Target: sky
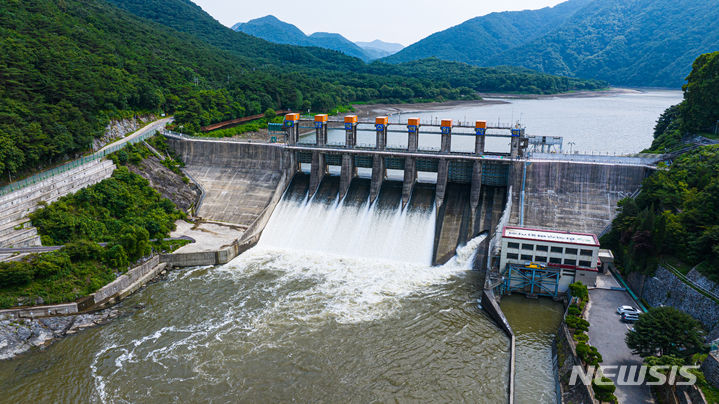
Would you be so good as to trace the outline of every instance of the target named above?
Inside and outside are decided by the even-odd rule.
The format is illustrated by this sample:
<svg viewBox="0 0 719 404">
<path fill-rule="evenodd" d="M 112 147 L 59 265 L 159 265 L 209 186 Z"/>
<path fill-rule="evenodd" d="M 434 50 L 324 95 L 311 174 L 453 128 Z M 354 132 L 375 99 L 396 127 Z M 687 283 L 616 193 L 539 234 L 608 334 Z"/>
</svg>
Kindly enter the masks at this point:
<svg viewBox="0 0 719 404">
<path fill-rule="evenodd" d="M 345 2 L 334 0 L 271 0 L 267 1 L 245 0 L 240 1 L 222 0 L 192 0 L 219 21 L 227 26 L 272 14 L 283 21 L 296 25 L 307 35 L 316 32 L 336 32 L 353 41 L 370 41 L 377 39 L 409 45 L 435 32 L 443 30 L 474 17 L 497 11 L 535 9 L 558 4 L 564 0 L 373 0 L 362 0 L 360 6 L 347 6 Z"/>
</svg>

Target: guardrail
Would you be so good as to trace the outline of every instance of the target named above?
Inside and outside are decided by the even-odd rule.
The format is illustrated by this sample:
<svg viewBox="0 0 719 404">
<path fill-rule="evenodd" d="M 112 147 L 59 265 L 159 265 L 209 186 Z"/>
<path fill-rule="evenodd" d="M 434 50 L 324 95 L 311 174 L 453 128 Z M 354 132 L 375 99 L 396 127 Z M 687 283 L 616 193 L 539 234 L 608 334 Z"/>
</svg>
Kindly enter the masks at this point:
<svg viewBox="0 0 719 404">
<path fill-rule="evenodd" d="M 672 265 L 665 263 L 660 263 L 660 265 L 672 273 L 683 282 L 696 291 L 708 298 L 719 304 L 719 296 L 710 291 L 705 289 L 694 282 L 688 278 L 682 273 Z"/>
<path fill-rule="evenodd" d="M 80 158 L 49 170 L 39 173 L 25 179 L 12 183 L 0 188 L 0 197 L 51 178 L 58 175 L 105 157 L 123 148 L 128 144 L 134 144 L 147 139 L 155 135 L 158 130 L 154 130 L 141 135 L 111 147 Z"/>
</svg>

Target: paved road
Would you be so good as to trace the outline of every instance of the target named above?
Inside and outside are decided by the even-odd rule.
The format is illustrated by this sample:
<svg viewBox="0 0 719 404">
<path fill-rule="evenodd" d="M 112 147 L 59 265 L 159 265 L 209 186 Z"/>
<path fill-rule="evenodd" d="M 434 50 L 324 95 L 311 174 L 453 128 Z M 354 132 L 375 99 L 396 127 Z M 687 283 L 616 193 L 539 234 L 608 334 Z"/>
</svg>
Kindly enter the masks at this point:
<svg viewBox="0 0 719 404">
<path fill-rule="evenodd" d="M 619 316 L 616 312 L 617 307 L 623 305 L 637 306 L 627 292 L 618 290 L 600 289 L 589 290 L 590 296 L 590 304 L 588 312 L 588 319 L 590 323 L 589 336 L 589 343 L 597 347 L 604 360 L 601 365 L 639 365 L 643 363 L 641 358 L 632 354 L 624 341 L 625 336 L 628 331 L 628 326 L 620 321 Z M 644 384 L 640 386 L 618 386 L 615 394 L 621 404 L 654 403 L 649 387 Z M 619 286 L 610 275 L 599 275 L 603 277 L 599 283 L 608 286 Z M 617 376 L 612 377 L 616 383 Z"/>
<path fill-rule="evenodd" d="M 166 124 L 173 120 L 173 117 L 168 117 L 153 122 L 131 134 L 115 142 L 109 144 L 98 151 L 102 151 L 116 146 L 120 144 L 125 143 L 150 131 L 159 130 L 164 128 Z"/>
</svg>

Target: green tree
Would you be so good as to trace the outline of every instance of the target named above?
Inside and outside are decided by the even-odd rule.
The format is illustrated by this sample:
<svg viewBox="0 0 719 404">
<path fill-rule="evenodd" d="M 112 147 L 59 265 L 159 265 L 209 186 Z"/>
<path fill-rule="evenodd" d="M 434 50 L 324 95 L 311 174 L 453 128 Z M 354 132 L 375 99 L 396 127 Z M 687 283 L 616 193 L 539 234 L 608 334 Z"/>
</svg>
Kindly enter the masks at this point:
<svg viewBox="0 0 719 404">
<path fill-rule="evenodd" d="M 612 381 L 612 380 L 606 377 L 602 376 L 601 380 L 602 382 L 601 384 L 597 384 L 595 380 L 592 380 L 592 387 L 595 394 L 595 398 L 601 403 L 616 403 L 617 399 L 614 393 L 616 391 L 616 387 Z"/>
<path fill-rule="evenodd" d="M 686 357 L 690 356 L 702 349 L 704 342 L 704 331 L 699 321 L 687 314 L 673 307 L 665 306 L 650 309 L 647 313 L 643 314 L 635 324 L 634 331 L 630 331 L 626 337 L 626 343 L 633 353 L 643 357 L 671 355 Z"/>
</svg>

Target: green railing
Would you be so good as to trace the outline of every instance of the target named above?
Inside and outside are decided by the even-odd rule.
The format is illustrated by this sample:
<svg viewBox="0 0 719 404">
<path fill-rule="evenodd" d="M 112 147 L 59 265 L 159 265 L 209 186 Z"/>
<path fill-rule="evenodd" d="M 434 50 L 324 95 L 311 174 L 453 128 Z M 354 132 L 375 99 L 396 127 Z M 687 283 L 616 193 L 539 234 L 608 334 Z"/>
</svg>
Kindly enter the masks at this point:
<svg viewBox="0 0 719 404">
<path fill-rule="evenodd" d="M 86 164 L 105 157 L 123 148 L 128 144 L 133 144 L 147 139 L 155 135 L 157 129 L 136 137 L 108 148 L 80 158 L 49 170 L 39 173 L 27 178 L 10 184 L 0 188 L 0 196 L 2 196 L 41 182 L 60 174 L 82 166 Z"/>
<path fill-rule="evenodd" d="M 673 274 L 680 280 L 688 286 L 704 296 L 715 302 L 719 304 L 719 297 L 710 291 L 705 289 L 687 277 L 676 268 L 670 264 L 664 262 L 659 264 Z"/>
</svg>

